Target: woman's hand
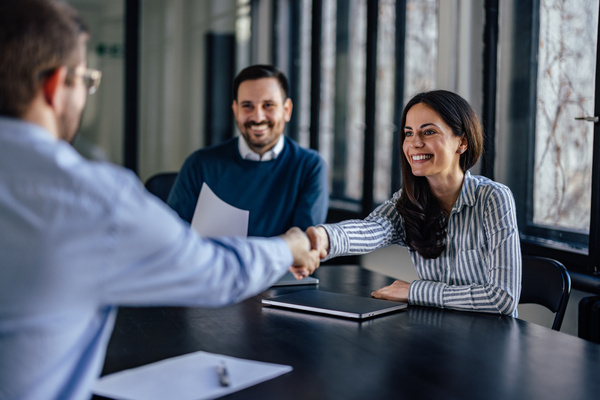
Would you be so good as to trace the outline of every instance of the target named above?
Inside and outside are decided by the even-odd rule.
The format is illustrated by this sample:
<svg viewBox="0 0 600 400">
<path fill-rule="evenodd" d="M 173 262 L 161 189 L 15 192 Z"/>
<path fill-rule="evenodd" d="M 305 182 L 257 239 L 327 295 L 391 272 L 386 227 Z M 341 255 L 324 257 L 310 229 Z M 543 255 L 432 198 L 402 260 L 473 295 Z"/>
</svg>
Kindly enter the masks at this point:
<svg viewBox="0 0 600 400">
<path fill-rule="evenodd" d="M 387 300 L 404 302 L 408 302 L 408 296 L 410 283 L 400 280 L 396 280 L 395 282 L 378 290 L 371 293 L 371 296 L 375 298 Z"/>
<path fill-rule="evenodd" d="M 320 226 L 316 227 L 312 226 L 306 229 L 306 233 L 310 240 L 312 250 L 316 250 L 319 254 L 320 259 L 324 259 L 328 255 L 330 246 L 328 234 L 324 228 Z"/>
</svg>

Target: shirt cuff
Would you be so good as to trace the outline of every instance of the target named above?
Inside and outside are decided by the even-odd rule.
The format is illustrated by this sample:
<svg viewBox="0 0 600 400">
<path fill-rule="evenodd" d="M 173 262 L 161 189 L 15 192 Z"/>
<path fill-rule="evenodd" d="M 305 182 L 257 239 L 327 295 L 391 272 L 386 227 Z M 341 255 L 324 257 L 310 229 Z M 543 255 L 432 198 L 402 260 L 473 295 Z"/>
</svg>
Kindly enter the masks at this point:
<svg viewBox="0 0 600 400">
<path fill-rule="evenodd" d="M 409 305 L 430 306 L 444 308 L 443 296 L 444 292 L 445 284 L 441 282 L 418 280 L 414 280 L 409 287 L 409 296 L 408 294 Z"/>
<path fill-rule="evenodd" d="M 334 224 L 322 224 L 317 226 L 323 227 L 326 231 L 328 235 L 329 241 L 329 254 L 321 261 L 326 261 L 332 258 L 347 254 L 349 247 L 349 240 L 343 229 L 338 226 Z"/>
<path fill-rule="evenodd" d="M 274 237 L 274 242 L 273 251 L 272 255 L 278 260 L 281 260 L 281 263 L 288 265 L 287 269 L 294 264 L 294 260 L 293 255 L 291 250 L 289 246 L 285 240 L 279 237 Z"/>
</svg>

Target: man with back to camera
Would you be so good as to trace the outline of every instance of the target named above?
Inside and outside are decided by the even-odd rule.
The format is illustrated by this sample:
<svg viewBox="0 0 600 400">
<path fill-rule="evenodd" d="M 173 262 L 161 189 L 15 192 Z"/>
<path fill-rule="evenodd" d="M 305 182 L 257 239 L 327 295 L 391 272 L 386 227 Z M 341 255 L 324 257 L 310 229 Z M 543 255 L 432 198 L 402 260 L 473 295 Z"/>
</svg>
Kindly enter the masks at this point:
<svg viewBox="0 0 600 400">
<path fill-rule="evenodd" d="M 198 150 L 188 157 L 180 171 L 167 201 L 170 206 L 186 221 L 191 223 L 203 182 L 222 200 L 238 208 L 249 211 L 248 236 L 271 236 L 281 234 L 294 225 L 304 230 L 313 224 L 324 223 L 327 214 L 328 204 L 327 168 L 323 160 L 316 151 L 303 148 L 283 134 L 286 123 L 290 120 L 292 112 L 292 102 L 288 95 L 288 81 L 283 73 L 271 65 L 253 65 L 242 70 L 234 80 L 232 108 L 240 136 L 218 145 Z"/>
<path fill-rule="evenodd" d="M 121 167 L 85 160 L 69 144 L 76 135 L 87 96 L 99 86 L 100 72 L 87 67 L 86 54 L 87 30 L 77 13 L 65 3 L 55 0 L 3 0 L 0 4 L 0 227 L 0 399 L 88 399 L 93 382 L 100 374 L 107 346 L 114 324 L 117 306 L 155 306 L 159 305 L 215 307 L 242 300 L 263 290 L 285 273 L 293 263 L 296 277 L 306 276 L 318 266 L 318 257 L 305 234 L 296 228 L 279 237 L 243 239 L 239 238 L 207 239 L 200 237 L 168 207 L 145 190 L 135 175 Z"/>
</svg>

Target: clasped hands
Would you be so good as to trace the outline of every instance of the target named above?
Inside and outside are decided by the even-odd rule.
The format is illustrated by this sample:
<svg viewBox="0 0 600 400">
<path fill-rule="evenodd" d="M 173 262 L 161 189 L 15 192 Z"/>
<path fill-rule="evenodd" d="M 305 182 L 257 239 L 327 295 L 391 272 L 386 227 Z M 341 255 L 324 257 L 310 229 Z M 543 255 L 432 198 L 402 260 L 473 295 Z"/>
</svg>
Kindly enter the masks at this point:
<svg viewBox="0 0 600 400">
<path fill-rule="evenodd" d="M 319 267 L 320 261 L 328 255 L 329 251 L 329 238 L 325 229 L 320 226 L 315 227 L 311 226 L 304 232 L 298 228 L 294 227 L 281 236 L 289 245 L 294 258 L 293 266 L 290 268 L 290 272 L 294 275 L 296 279 L 301 279 L 310 275 Z M 409 283 L 401 280 L 397 280 L 390 285 L 384 287 L 371 293 L 371 297 L 382 299 L 395 301 L 408 302 Z"/>
<path fill-rule="evenodd" d="M 329 243 L 326 231 L 321 227 L 309 227 L 305 233 L 297 227 L 293 227 L 280 237 L 286 241 L 292 253 L 294 259 L 293 264 L 289 269 L 296 279 L 301 279 L 310 275 L 319 267 L 321 259 L 325 258 L 329 249 Z"/>
</svg>

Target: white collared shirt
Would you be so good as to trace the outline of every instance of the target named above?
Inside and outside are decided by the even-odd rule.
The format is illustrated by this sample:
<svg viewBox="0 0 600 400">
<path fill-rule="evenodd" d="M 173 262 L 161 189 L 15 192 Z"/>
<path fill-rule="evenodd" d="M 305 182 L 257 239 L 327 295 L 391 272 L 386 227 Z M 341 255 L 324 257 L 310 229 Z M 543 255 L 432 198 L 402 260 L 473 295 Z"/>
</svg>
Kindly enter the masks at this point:
<svg viewBox="0 0 600 400">
<path fill-rule="evenodd" d="M 280 154 L 284 147 L 284 135 L 282 134 L 279 139 L 275 146 L 263 154 L 262 157 L 251 149 L 244 138 L 241 135 L 238 140 L 238 147 L 241 157 L 244 159 L 256 161 L 269 161 L 275 159 Z"/>
</svg>

